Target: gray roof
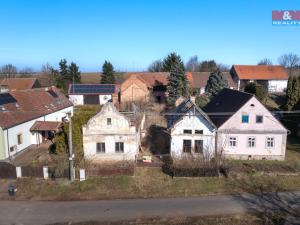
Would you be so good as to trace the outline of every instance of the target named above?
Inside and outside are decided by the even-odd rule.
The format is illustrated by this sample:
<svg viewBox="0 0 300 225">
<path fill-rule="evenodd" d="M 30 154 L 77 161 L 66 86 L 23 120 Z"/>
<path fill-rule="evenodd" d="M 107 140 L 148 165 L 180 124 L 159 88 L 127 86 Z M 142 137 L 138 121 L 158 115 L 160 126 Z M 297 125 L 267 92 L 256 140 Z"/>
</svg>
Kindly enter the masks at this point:
<svg viewBox="0 0 300 225">
<path fill-rule="evenodd" d="M 201 116 L 214 128 L 216 127 L 210 119 L 203 110 L 198 107 L 194 102 L 189 99 L 186 99 L 176 107 L 172 109 L 167 112 L 168 118 L 168 129 L 172 128 L 177 122 L 191 110 L 194 110 L 194 115 Z"/>
</svg>

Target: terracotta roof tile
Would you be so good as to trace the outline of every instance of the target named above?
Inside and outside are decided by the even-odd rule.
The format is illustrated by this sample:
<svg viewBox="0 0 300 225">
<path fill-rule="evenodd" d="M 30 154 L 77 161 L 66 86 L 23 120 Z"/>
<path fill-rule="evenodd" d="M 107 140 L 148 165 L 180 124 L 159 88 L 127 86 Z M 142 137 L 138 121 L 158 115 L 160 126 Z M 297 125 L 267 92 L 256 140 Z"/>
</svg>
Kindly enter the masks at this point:
<svg viewBox="0 0 300 225">
<path fill-rule="evenodd" d="M 61 124 L 61 122 L 49 121 L 36 121 L 30 129 L 30 131 L 58 131 L 59 128 Z"/>
<path fill-rule="evenodd" d="M 212 72 L 187 72 L 187 76 L 189 83 L 192 88 L 205 88 L 206 85 L 208 80 L 211 73 Z M 233 87 L 233 88 L 237 87 L 237 84 L 233 81 L 232 77 L 229 72 L 223 72 L 223 74 L 227 79 L 229 86 L 229 87 Z"/>
<path fill-rule="evenodd" d="M 243 80 L 287 80 L 288 78 L 288 74 L 285 69 L 284 67 L 277 65 L 233 65 L 232 69 L 233 69 L 239 78 L 239 79 Z"/>
<path fill-rule="evenodd" d="M 34 88 L 34 86 L 37 81 L 37 79 L 35 78 L 6 78 L 4 79 L 3 79 L 0 85 L 1 86 L 6 86 L 11 90 L 19 90 L 30 89 Z"/>
<path fill-rule="evenodd" d="M 60 110 L 69 107 L 73 105 L 56 87 L 52 87 L 47 89 L 43 88 L 31 89 L 27 90 L 11 91 L 7 93 L 0 93 L 0 126 L 4 129 L 12 127 L 18 124 L 20 124 L 40 117 Z"/>
</svg>

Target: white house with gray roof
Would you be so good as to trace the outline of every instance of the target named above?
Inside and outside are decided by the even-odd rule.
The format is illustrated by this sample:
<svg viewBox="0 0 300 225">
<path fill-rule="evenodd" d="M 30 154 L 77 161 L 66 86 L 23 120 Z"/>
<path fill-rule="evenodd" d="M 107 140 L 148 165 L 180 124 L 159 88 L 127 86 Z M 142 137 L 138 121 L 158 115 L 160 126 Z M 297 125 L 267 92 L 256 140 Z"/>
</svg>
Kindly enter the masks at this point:
<svg viewBox="0 0 300 225">
<path fill-rule="evenodd" d="M 177 159 L 184 158 L 190 158 L 199 157 L 210 158 L 214 156 L 215 152 L 215 140 L 216 128 L 210 119 L 201 109 L 196 106 L 192 100 L 188 99 L 189 100 L 185 100 L 175 108 L 167 113 L 168 127 L 169 132 L 171 137 L 170 149 L 170 153 L 172 157 Z"/>
</svg>

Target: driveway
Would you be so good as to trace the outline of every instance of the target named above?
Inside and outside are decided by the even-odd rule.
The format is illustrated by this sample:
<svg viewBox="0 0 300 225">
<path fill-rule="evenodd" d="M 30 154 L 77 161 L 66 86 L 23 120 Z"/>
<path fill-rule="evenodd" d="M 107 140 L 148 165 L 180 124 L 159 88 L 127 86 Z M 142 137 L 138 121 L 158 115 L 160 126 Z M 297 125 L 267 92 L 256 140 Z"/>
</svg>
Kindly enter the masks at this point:
<svg viewBox="0 0 300 225">
<path fill-rule="evenodd" d="M 49 224 L 63 222 L 103 221 L 112 221 L 136 219 L 137 218 L 194 216 L 201 216 L 227 214 L 236 214 L 248 212 L 262 212 L 267 215 L 271 212 L 275 211 L 284 213 L 287 219 L 296 223 L 300 222 L 299 218 L 300 198 L 300 192 L 290 192 L 288 193 L 278 193 L 250 195 L 220 196 L 212 196 L 192 198 L 149 199 L 123 200 L 83 201 L 55 202 L 39 201 L 0 201 L 0 224 Z"/>
</svg>

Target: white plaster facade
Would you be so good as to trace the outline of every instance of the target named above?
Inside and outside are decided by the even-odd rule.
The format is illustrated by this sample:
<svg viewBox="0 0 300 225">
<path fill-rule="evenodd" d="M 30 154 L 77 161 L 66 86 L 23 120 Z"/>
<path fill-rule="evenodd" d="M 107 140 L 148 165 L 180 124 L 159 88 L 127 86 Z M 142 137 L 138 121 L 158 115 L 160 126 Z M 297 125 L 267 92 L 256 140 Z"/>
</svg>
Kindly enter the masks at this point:
<svg viewBox="0 0 300 225">
<path fill-rule="evenodd" d="M 170 135 L 170 153 L 172 157 L 178 159 L 188 157 L 199 157 L 210 158 L 215 155 L 215 138 L 216 128 L 202 110 L 195 106 L 195 104 L 190 100 L 182 102 L 178 107 L 177 105 L 178 111 L 175 113 L 182 114 L 180 108 L 186 109 L 184 108 L 189 107 L 188 111 L 184 112 L 182 116 L 176 117 L 169 116 L 168 120 Z M 188 141 L 191 145 L 191 149 L 187 151 L 184 148 L 184 141 Z M 198 147 L 200 142 L 200 151 L 196 149 L 196 143 L 198 140 Z"/>
<path fill-rule="evenodd" d="M 69 99 L 73 104 L 74 105 L 84 105 L 84 95 L 77 95 L 71 94 L 69 95 Z M 99 95 L 99 104 L 102 105 L 106 104 L 107 102 L 112 101 L 112 95 L 110 94 L 102 94 L 104 95 Z"/>
<path fill-rule="evenodd" d="M 83 128 L 83 140 L 84 154 L 85 158 L 89 159 L 93 161 L 110 160 L 114 161 L 127 160 L 135 160 L 136 156 L 139 151 L 140 142 L 141 138 L 141 129 L 143 125 L 144 121 L 144 116 L 141 123 L 137 126 L 132 125 L 129 119 L 124 115 L 117 111 L 112 102 L 107 102 L 103 107 L 101 111 L 95 116 L 89 120 L 87 124 Z M 101 151 L 97 151 L 97 143 L 106 146 Z M 123 151 L 117 151 L 117 147 L 118 143 L 123 143 Z"/>
<path fill-rule="evenodd" d="M 253 96 L 235 113 L 223 124 L 218 128 L 217 135 L 217 151 L 222 151 L 227 158 L 242 159 L 269 159 L 284 160 L 286 148 L 287 130 L 258 100 Z M 248 116 L 248 123 L 242 123 L 242 116 Z M 262 122 L 257 122 L 257 117 L 262 116 Z M 249 144 L 251 138 L 253 138 L 253 144 Z M 274 144 L 270 144 L 271 141 Z"/>
<path fill-rule="evenodd" d="M 42 137 L 41 135 L 34 132 L 31 132 L 30 129 L 36 121 L 62 121 L 63 118 L 67 116 L 68 113 L 71 113 L 73 116 L 73 106 L 71 106 L 53 113 L 31 120 L 21 124 L 16 125 L 10 128 L 4 129 L 3 130 L 3 137 L 4 155 L 0 155 L 0 160 L 6 159 L 11 157 L 32 145 L 39 144 L 42 142 Z M 21 134 L 22 143 L 20 145 L 18 142 L 18 135 Z M 12 151 L 10 150 L 15 149 Z"/>
<path fill-rule="evenodd" d="M 268 83 L 268 91 L 269 93 L 276 92 L 284 92 L 286 90 L 287 86 L 288 80 L 269 80 Z"/>
</svg>

